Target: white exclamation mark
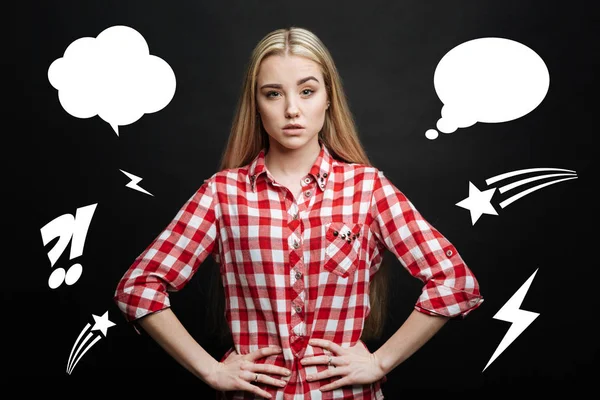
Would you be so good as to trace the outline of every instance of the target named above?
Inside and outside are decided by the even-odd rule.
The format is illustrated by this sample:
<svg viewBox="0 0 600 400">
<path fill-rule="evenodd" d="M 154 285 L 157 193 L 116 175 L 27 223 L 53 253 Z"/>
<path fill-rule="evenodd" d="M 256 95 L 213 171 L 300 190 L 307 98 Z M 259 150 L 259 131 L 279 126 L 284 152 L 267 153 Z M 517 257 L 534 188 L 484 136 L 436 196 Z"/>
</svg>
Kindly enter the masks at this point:
<svg viewBox="0 0 600 400">
<path fill-rule="evenodd" d="M 44 245 L 46 245 L 55 238 L 59 238 L 53 248 L 48 253 L 52 268 L 71 241 L 70 255 L 68 259 L 72 260 L 82 255 L 85 242 L 89 226 L 98 203 L 78 208 L 75 217 L 71 214 L 65 214 L 58 217 L 53 220 L 40 229 Z M 57 268 L 50 275 L 48 283 L 50 288 L 54 289 L 58 287 L 64 282 L 68 285 L 74 284 L 80 277 L 82 273 L 82 268 L 81 264 L 77 263 L 70 267 L 67 272 L 64 268 Z"/>
</svg>

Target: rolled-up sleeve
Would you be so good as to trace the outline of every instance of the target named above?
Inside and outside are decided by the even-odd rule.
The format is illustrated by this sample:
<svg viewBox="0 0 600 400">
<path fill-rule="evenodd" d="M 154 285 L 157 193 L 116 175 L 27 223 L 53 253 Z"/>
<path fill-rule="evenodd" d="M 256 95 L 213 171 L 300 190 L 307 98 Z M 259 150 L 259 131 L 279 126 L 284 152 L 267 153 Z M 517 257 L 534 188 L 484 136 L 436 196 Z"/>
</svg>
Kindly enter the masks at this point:
<svg viewBox="0 0 600 400">
<path fill-rule="evenodd" d="M 478 282 L 452 243 L 424 219 L 409 200 L 384 175 L 382 171 L 377 171 L 373 189 L 371 209 L 373 223 L 371 229 L 380 245 L 391 251 L 411 275 L 421 280 L 425 284 L 415 306 L 415 310 L 431 315 L 440 315 L 448 317 L 463 317 L 476 308 L 483 302 Z"/>
<path fill-rule="evenodd" d="M 170 307 L 168 292 L 181 290 L 191 279 L 203 261 L 218 248 L 216 245 L 217 223 L 215 215 L 214 176 L 207 180 L 181 208 L 173 219 L 166 227 L 134 261 L 119 281 L 114 296 L 114 300 L 128 322 L 132 322 L 150 314 Z"/>
</svg>

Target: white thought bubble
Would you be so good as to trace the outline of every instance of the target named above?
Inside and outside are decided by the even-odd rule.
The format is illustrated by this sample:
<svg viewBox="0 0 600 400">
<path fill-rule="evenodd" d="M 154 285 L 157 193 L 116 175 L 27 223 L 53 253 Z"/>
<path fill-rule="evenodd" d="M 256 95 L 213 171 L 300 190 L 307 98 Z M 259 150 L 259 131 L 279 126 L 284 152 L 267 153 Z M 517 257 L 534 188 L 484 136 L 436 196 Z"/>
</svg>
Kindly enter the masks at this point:
<svg viewBox="0 0 600 400">
<path fill-rule="evenodd" d="M 62 58 L 56 59 L 48 68 L 48 78 L 52 86 L 58 90 L 59 101 L 64 109 L 71 115 L 78 118 L 89 118 L 97 115 L 112 126 L 118 136 L 118 126 L 128 125 L 140 119 L 144 114 L 157 112 L 166 106 L 174 96 L 176 84 L 174 72 L 166 62 L 157 56 L 150 55 L 149 48 L 144 38 L 135 30 L 126 26 L 113 26 L 102 31 L 96 38 L 84 37 L 76 40 L 68 46 Z"/>
<path fill-rule="evenodd" d="M 495 123 L 510 121 L 526 115 L 537 107 L 547 94 L 549 86 L 549 72 L 543 60 L 530 48 L 518 42 L 501 38 L 490 37 L 476 39 L 465 42 L 451 49 L 439 62 L 434 73 L 434 86 L 439 98 L 444 104 L 441 110 L 441 117 L 435 125 L 439 131 L 449 134 L 460 128 L 466 128 L 478 122 Z M 428 129 L 424 135 L 429 139 L 438 138 L 438 132 L 434 129 Z"/>
</svg>

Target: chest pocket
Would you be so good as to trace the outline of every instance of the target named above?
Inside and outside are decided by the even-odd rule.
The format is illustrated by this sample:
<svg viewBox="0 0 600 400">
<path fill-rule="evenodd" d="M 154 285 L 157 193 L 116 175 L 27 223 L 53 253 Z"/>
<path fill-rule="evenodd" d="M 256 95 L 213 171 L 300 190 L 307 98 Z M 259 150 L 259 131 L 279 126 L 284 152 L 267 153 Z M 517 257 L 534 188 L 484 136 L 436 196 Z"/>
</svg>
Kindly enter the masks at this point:
<svg viewBox="0 0 600 400">
<path fill-rule="evenodd" d="M 325 229 L 325 253 L 324 268 L 329 271 L 344 278 L 346 278 L 355 271 L 359 263 L 360 247 L 362 231 L 362 224 L 355 223 L 331 222 L 324 225 Z"/>
</svg>

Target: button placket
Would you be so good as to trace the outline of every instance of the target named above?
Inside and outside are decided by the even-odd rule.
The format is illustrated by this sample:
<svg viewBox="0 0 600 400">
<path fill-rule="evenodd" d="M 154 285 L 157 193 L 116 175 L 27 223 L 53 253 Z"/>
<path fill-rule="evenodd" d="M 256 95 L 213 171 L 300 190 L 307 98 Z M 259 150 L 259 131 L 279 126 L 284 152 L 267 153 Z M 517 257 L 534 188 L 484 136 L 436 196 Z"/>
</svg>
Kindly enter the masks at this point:
<svg viewBox="0 0 600 400">
<path fill-rule="evenodd" d="M 310 177 L 306 176 L 300 179 L 302 190 L 298 199 L 293 199 L 288 205 L 289 225 L 291 238 L 291 244 L 287 279 L 291 287 L 293 294 L 289 304 L 291 316 L 289 327 L 291 333 L 290 342 L 295 352 L 300 351 L 305 347 L 300 341 L 305 333 L 301 334 L 298 330 L 305 322 L 304 314 L 305 288 L 302 240 L 303 242 L 303 225 L 300 212 L 308 208 L 309 201 L 314 201 L 310 197 L 314 192 L 311 187 L 311 182 L 313 181 Z"/>
</svg>

